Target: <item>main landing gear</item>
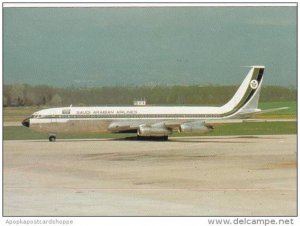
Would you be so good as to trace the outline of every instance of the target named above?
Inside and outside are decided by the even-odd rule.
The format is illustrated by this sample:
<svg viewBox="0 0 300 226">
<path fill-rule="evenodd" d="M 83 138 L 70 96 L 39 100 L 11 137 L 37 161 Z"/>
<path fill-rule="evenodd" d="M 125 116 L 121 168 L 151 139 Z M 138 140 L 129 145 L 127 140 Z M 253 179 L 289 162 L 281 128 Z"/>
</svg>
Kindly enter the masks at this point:
<svg viewBox="0 0 300 226">
<path fill-rule="evenodd" d="M 141 136 L 137 135 L 137 140 L 156 141 L 168 141 L 168 136 Z"/>
<path fill-rule="evenodd" d="M 54 134 L 50 134 L 49 137 L 49 141 L 51 142 L 55 142 L 56 140 L 56 135 Z"/>
</svg>

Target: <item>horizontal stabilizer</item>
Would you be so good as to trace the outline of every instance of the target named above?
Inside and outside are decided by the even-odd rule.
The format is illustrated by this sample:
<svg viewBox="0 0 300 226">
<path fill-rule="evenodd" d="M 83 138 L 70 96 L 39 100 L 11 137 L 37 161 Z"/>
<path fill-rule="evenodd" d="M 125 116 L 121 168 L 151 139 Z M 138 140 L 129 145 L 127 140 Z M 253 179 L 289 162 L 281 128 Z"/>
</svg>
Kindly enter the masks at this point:
<svg viewBox="0 0 300 226">
<path fill-rule="evenodd" d="M 282 107 L 280 108 L 267 109 L 265 110 L 257 109 L 246 111 L 241 112 L 239 115 L 243 117 L 241 118 L 250 118 L 254 116 L 254 115 L 267 113 L 272 112 L 280 111 L 281 110 L 285 110 L 289 108 L 290 107 Z"/>
<path fill-rule="evenodd" d="M 284 110 L 289 109 L 289 107 L 283 107 L 279 108 L 275 108 L 271 109 L 261 110 L 257 112 L 253 113 L 256 114 L 260 114 L 272 112 Z"/>
</svg>

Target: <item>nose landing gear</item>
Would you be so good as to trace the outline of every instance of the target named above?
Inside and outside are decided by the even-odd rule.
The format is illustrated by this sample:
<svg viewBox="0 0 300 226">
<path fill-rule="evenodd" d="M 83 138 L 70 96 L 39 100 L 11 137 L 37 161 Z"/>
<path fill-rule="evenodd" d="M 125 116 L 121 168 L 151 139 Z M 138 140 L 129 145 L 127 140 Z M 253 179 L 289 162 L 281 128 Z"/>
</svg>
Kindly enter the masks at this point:
<svg viewBox="0 0 300 226">
<path fill-rule="evenodd" d="M 55 142 L 56 140 L 56 135 L 54 134 L 50 134 L 49 137 L 49 141 L 51 142 Z"/>
</svg>

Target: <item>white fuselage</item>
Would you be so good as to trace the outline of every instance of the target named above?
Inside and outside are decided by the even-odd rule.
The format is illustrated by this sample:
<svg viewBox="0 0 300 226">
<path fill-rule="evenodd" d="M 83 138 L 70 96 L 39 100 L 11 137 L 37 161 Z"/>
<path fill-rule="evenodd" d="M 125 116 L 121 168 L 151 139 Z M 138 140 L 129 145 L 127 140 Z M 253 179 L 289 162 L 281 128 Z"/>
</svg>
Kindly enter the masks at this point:
<svg viewBox="0 0 300 226">
<path fill-rule="evenodd" d="M 258 111 L 257 107 L 264 69 L 264 66 L 253 66 L 231 100 L 221 107 L 178 106 L 135 106 L 111 107 L 107 106 L 99 107 L 69 107 L 45 109 L 34 113 L 31 117 L 23 121 L 23 125 L 38 131 L 42 131 L 50 133 L 58 133 L 65 132 L 69 133 L 82 132 L 115 132 L 138 131 L 145 131 L 148 129 L 151 131 L 160 131 L 163 133 L 178 128 L 201 128 L 201 122 L 212 120 L 238 118 L 244 118 Z M 191 122 L 195 123 L 190 125 L 183 124 Z M 150 129 L 145 127 L 151 127 Z"/>
<path fill-rule="evenodd" d="M 55 108 L 42 110 L 34 113 L 30 119 L 30 127 L 35 130 L 39 131 L 52 133 L 71 132 L 107 132 L 127 130 L 136 130 L 140 125 L 147 124 L 151 124 L 165 122 L 165 123 L 174 121 L 180 123 L 197 120 L 201 120 L 220 119 L 237 117 L 238 112 L 229 116 L 223 116 L 226 112 L 224 108 L 220 107 L 165 107 L 143 106 L 137 107 L 77 107 Z M 109 126 L 115 123 L 116 127 Z"/>
</svg>

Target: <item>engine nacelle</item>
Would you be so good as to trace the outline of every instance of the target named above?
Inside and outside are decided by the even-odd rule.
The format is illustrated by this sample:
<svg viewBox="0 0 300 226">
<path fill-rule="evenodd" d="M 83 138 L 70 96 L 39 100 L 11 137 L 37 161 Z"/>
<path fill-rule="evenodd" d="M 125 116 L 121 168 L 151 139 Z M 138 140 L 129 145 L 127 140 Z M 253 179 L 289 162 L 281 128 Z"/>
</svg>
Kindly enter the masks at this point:
<svg viewBox="0 0 300 226">
<path fill-rule="evenodd" d="M 198 132 L 203 133 L 210 132 L 213 128 L 212 126 L 207 124 L 204 122 L 189 122 L 180 125 L 180 132 Z"/>
<path fill-rule="evenodd" d="M 171 131 L 166 128 L 162 127 L 143 126 L 140 126 L 138 129 L 138 135 L 140 136 L 144 136 L 148 137 L 152 136 L 157 137 L 167 136 L 171 134 Z"/>
</svg>

